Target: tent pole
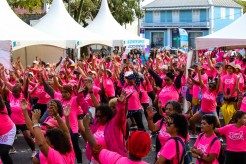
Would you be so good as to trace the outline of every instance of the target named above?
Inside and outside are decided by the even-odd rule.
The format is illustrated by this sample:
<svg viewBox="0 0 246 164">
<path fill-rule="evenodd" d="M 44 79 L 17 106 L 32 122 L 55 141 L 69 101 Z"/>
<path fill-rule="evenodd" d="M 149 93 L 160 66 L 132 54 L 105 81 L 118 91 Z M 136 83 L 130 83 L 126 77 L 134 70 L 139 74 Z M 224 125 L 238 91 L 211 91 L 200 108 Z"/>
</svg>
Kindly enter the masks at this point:
<svg viewBox="0 0 246 164">
<path fill-rule="evenodd" d="M 27 67 L 27 48 L 25 46 L 25 64 Z"/>
</svg>

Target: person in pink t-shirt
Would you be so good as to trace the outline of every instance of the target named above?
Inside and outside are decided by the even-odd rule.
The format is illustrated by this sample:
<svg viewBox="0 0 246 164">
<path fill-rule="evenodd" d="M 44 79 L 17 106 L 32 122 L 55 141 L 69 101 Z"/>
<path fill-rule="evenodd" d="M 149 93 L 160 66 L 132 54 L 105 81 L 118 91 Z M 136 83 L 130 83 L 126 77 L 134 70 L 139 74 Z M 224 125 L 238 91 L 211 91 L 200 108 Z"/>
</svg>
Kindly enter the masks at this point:
<svg viewBox="0 0 246 164">
<path fill-rule="evenodd" d="M 97 160 L 102 164 L 117 163 L 138 164 L 148 164 L 141 159 L 146 156 L 149 152 L 150 151 L 151 141 L 148 133 L 147 132 L 139 131 L 135 131 L 131 133 L 128 139 L 127 145 L 128 153 L 128 157 L 123 156 L 116 152 L 111 151 L 106 149 L 101 145 L 100 145 L 94 137 L 90 129 L 90 120 L 89 115 L 86 115 L 83 120 L 86 131 L 86 136 L 88 140 L 89 145 L 93 148 L 93 157 Z"/>
<path fill-rule="evenodd" d="M 45 159 L 45 163 L 50 164 L 56 163 L 63 164 L 74 164 L 75 160 L 75 157 L 72 146 L 71 141 L 69 129 L 69 119 L 70 109 L 69 105 L 64 111 L 64 115 L 66 119 L 66 124 L 64 123 L 57 110 L 56 102 L 52 101 L 49 105 L 50 110 L 53 110 L 53 116 L 57 121 L 59 125 L 60 129 L 56 128 L 51 129 L 47 130 L 45 136 L 42 134 L 39 122 L 39 119 L 41 114 L 40 110 L 34 110 L 32 113 L 32 122 L 28 116 L 26 117 L 26 121 L 33 126 L 32 132 L 36 140 L 40 150 L 41 151 L 40 156 L 44 155 Z M 27 108 L 23 107 L 24 112 Z M 44 161 L 40 161 L 40 163 L 44 163 Z M 26 106 L 25 105 L 23 102 L 23 106 Z"/>
<path fill-rule="evenodd" d="M 165 109 L 163 112 L 162 108 L 161 101 L 158 102 L 159 111 L 163 118 L 159 120 L 155 123 L 153 121 L 154 114 L 152 107 L 148 107 L 147 111 L 148 119 L 148 125 L 149 129 L 153 132 L 158 132 L 159 130 L 159 133 L 156 139 L 156 154 L 160 151 L 161 147 L 163 147 L 171 136 L 166 130 L 167 127 L 164 119 L 170 116 L 171 114 L 175 113 L 182 114 L 182 110 L 181 106 L 179 102 L 170 100 L 170 101 L 167 102 L 164 109 Z M 165 113 L 165 117 L 164 116 Z"/>
<path fill-rule="evenodd" d="M 183 145 L 186 141 L 186 140 L 188 133 L 188 123 L 185 117 L 182 115 L 174 113 L 175 114 L 171 114 L 167 120 L 166 118 L 166 131 L 170 134 L 172 138 L 168 140 L 164 146 L 165 147 L 162 147 L 157 156 L 158 160 L 157 158 L 156 164 L 160 164 L 167 163 L 169 160 L 171 163 L 178 164 L 183 159 L 181 159 L 183 152 L 184 148 Z M 176 149 L 177 145 L 179 150 L 179 154 L 178 152 L 177 154 L 178 150 Z"/>
<path fill-rule="evenodd" d="M 220 141 L 217 137 L 214 132 L 214 130 L 217 124 L 217 120 L 215 116 L 207 114 L 202 117 L 201 125 L 201 129 L 202 133 L 197 138 L 193 148 L 192 149 L 192 154 L 194 158 L 197 158 L 196 163 L 197 164 L 204 164 L 208 163 L 215 164 L 219 164 L 219 163 L 217 159 L 220 153 L 221 145 Z"/>
<path fill-rule="evenodd" d="M 227 145 L 226 144 L 226 149 L 225 160 L 226 158 L 225 164 L 245 164 L 246 162 L 246 125 L 245 127 L 246 121 L 246 113 L 240 110 L 234 114 L 233 119 L 234 123 L 225 126 L 217 129 L 215 129 L 215 133 L 222 135 L 226 137 L 226 141 Z"/>
<path fill-rule="evenodd" d="M 110 69 L 106 69 L 105 65 L 104 63 L 104 68 L 103 72 L 104 70 L 103 77 L 103 86 L 105 90 L 105 94 L 108 99 L 108 101 L 113 98 L 115 97 L 114 78 L 113 80 L 114 75 Z"/>
<path fill-rule="evenodd" d="M 222 82 L 222 86 L 224 97 L 225 103 L 229 102 L 233 104 L 235 108 L 236 109 L 237 109 L 237 105 L 236 107 L 237 101 L 237 95 L 238 83 L 239 79 L 238 79 L 236 74 L 234 73 L 235 71 L 235 65 L 232 63 L 226 65 L 227 74 L 223 76 L 221 82 Z"/>
<path fill-rule="evenodd" d="M 1 158 L 3 163 L 9 164 L 13 164 L 13 162 L 9 154 L 10 149 L 11 149 L 14 142 L 16 132 L 16 128 L 15 125 L 9 116 L 3 100 L 1 94 L 0 96 L 0 133 L 0 158 Z"/>
<path fill-rule="evenodd" d="M 202 90 L 202 94 L 201 109 L 194 114 L 190 119 L 190 123 L 191 129 L 194 135 L 196 135 L 196 130 L 195 125 L 196 121 L 200 120 L 204 114 L 211 114 L 215 115 L 216 119 L 217 119 L 218 127 L 220 127 L 220 122 L 217 115 L 216 110 L 216 97 L 217 97 L 220 85 L 220 77 L 221 71 L 218 71 L 219 76 L 217 81 L 209 81 L 209 83 L 208 88 L 204 83 L 201 73 L 201 68 L 199 65 L 198 70 L 198 75 L 200 86 Z M 195 138 L 197 136 L 191 136 Z"/>
<path fill-rule="evenodd" d="M 36 154 L 35 149 L 35 145 L 33 140 L 32 139 L 30 132 L 27 128 L 23 113 L 22 114 L 21 104 L 21 100 L 24 99 L 28 99 L 27 87 L 25 84 L 24 91 L 22 91 L 22 89 L 20 85 L 18 84 L 16 84 L 12 87 L 7 88 L 6 85 L 3 89 L 3 94 L 5 98 L 8 97 L 9 97 L 9 102 L 11 109 L 11 113 L 10 117 L 16 126 L 16 129 L 21 131 L 23 134 L 25 140 L 32 151 L 32 157 Z M 4 83 L 7 84 L 8 82 L 5 77 L 4 72 L 1 72 L 1 77 L 3 77 Z M 0 83 L 0 87 L 3 87 L 3 85 L 1 81 Z M 25 79 L 27 83 L 28 80 Z M 5 101 L 7 101 L 6 98 Z"/>
</svg>

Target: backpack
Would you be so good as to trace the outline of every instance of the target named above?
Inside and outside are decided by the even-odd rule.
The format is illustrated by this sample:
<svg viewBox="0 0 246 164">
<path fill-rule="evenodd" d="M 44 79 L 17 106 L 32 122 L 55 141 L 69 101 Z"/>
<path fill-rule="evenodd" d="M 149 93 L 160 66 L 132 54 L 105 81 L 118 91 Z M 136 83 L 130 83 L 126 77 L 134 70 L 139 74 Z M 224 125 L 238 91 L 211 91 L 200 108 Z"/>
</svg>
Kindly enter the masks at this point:
<svg viewBox="0 0 246 164">
<path fill-rule="evenodd" d="M 174 139 L 176 143 L 176 147 L 178 159 L 178 164 L 195 164 L 192 161 L 192 156 L 191 149 L 188 143 L 189 142 L 184 142 L 183 140 L 178 137 L 174 137 L 169 139 Z M 178 142 L 180 142 L 181 143 L 183 148 L 183 152 L 180 160 L 179 157 L 179 152 L 180 154 Z"/>
<path fill-rule="evenodd" d="M 219 153 L 219 157 L 218 155 L 217 159 L 219 163 L 220 164 L 224 164 L 225 160 L 225 153 L 224 155 L 225 150 L 223 146 L 222 145 L 221 143 L 221 148 Z M 210 145 L 210 149 L 211 148 L 215 141 L 218 140 L 220 141 L 221 140 L 217 137 L 216 137 L 211 141 Z M 203 133 L 198 137 L 200 141 L 201 137 L 206 133 Z"/>
</svg>

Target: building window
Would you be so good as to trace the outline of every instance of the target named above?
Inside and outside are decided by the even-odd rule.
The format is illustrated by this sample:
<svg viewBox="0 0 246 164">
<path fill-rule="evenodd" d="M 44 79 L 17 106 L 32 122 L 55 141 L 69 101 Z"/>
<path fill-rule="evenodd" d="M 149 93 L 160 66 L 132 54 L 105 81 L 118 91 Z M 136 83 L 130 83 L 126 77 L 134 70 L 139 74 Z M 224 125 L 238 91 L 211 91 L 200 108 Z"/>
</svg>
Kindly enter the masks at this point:
<svg viewBox="0 0 246 164">
<path fill-rule="evenodd" d="M 221 8 L 221 19 L 225 19 L 226 17 L 226 9 L 225 8 Z"/>
<path fill-rule="evenodd" d="M 234 19 L 234 8 L 230 8 L 229 12 L 230 16 L 229 17 L 230 19 Z"/>
<path fill-rule="evenodd" d="M 160 22 L 160 11 L 154 11 L 153 14 L 153 22 Z"/>
<path fill-rule="evenodd" d="M 177 10 L 173 10 L 172 12 L 173 22 L 179 22 L 179 11 Z"/>
<path fill-rule="evenodd" d="M 151 47 L 164 47 L 164 32 L 151 32 Z"/>
<path fill-rule="evenodd" d="M 188 44 L 190 48 L 195 48 L 195 39 L 196 37 L 200 37 L 203 36 L 203 32 L 189 32 L 188 35 Z"/>
<path fill-rule="evenodd" d="M 200 20 L 200 10 L 192 10 L 192 21 L 195 22 L 199 22 Z"/>
</svg>

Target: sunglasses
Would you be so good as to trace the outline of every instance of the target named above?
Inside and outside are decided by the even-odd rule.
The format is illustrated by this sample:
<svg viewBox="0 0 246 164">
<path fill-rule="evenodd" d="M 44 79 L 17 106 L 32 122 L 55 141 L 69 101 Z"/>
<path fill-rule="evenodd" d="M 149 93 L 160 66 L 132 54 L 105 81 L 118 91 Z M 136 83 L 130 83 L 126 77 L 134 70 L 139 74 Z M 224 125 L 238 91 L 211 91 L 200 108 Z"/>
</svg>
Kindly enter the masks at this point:
<svg viewBox="0 0 246 164">
<path fill-rule="evenodd" d="M 208 88 L 215 89 L 215 86 L 211 85 L 208 86 L 210 87 Z"/>
<path fill-rule="evenodd" d="M 166 123 L 167 126 L 170 126 L 175 123 L 167 122 Z"/>
<path fill-rule="evenodd" d="M 164 79 L 165 83 L 166 82 L 170 81 L 170 79 Z"/>
</svg>

